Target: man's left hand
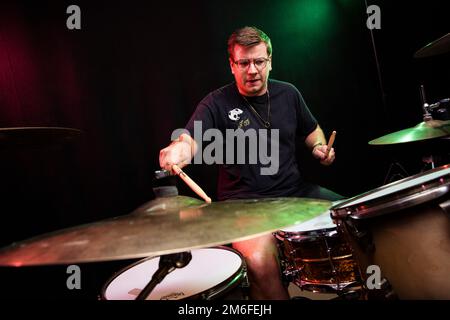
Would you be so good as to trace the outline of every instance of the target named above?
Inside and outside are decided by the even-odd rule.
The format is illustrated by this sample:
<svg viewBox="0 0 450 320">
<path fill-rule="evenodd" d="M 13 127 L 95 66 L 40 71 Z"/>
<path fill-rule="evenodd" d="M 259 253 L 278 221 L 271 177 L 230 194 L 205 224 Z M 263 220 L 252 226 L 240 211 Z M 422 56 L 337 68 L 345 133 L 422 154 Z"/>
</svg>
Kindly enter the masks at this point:
<svg viewBox="0 0 450 320">
<path fill-rule="evenodd" d="M 327 150 L 328 149 L 327 145 L 319 145 L 315 147 L 314 148 L 312 152 L 312 153 L 315 158 L 319 160 L 322 165 L 328 166 L 332 164 L 334 162 L 335 158 L 335 153 L 334 148 L 331 148 L 328 153 Z"/>
</svg>

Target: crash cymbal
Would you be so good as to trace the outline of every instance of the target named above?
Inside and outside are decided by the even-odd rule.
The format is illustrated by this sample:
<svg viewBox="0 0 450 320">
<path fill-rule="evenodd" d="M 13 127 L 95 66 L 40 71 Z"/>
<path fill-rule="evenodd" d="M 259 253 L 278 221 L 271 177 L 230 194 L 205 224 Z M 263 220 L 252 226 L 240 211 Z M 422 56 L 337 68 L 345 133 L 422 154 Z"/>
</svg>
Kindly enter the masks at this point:
<svg viewBox="0 0 450 320">
<path fill-rule="evenodd" d="M 417 51 L 414 55 L 415 58 L 420 58 L 432 56 L 437 55 L 448 52 L 450 52 L 450 33 L 448 33 L 440 38 L 428 44 Z"/>
<path fill-rule="evenodd" d="M 237 200 L 197 204 L 198 200 L 186 197 L 178 196 L 149 202 L 128 215 L 62 230 L 40 236 L 14 244 L 0 250 L 0 266 L 20 266 L 66 264 L 147 257 L 180 252 L 202 247 L 208 247 L 230 243 L 268 233 L 308 220 L 324 212 L 331 207 L 331 202 L 324 200 L 297 198 L 276 198 Z"/>
<path fill-rule="evenodd" d="M 435 138 L 442 137 L 450 135 L 450 121 L 434 120 L 430 120 L 428 121 L 422 122 L 414 127 L 402 130 L 392 133 L 386 135 L 370 141 L 369 144 L 372 145 L 385 145 L 412 142 Z"/>
<path fill-rule="evenodd" d="M 9 147 L 24 146 L 39 146 L 67 141 L 80 135 L 81 131 L 77 129 L 60 127 L 11 127 L 7 128 L 0 128 L 0 147 L 9 146 Z"/>
</svg>

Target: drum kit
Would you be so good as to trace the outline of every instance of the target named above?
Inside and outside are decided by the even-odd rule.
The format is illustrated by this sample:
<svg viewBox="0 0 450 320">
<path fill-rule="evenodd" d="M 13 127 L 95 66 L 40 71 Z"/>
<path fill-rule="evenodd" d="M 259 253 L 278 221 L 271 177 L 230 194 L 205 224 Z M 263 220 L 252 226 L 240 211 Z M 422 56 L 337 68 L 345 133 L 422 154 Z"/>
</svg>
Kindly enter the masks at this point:
<svg viewBox="0 0 450 320">
<path fill-rule="evenodd" d="M 334 293 L 342 297 L 350 296 L 359 299 L 450 299 L 450 278 L 447 273 L 450 268 L 450 165 L 443 166 L 405 178 L 349 199 L 333 203 L 324 200 L 300 198 L 274 198 L 235 200 L 207 203 L 190 197 L 180 196 L 175 192 L 162 193 L 158 190 L 156 198 L 127 215 L 61 230 L 32 238 L 0 249 L 0 266 L 14 267 L 75 264 L 136 258 L 142 259 L 114 274 L 101 290 L 101 299 L 110 300 L 144 299 L 155 300 L 202 299 L 224 299 L 228 293 L 237 288 L 241 290 L 248 286 L 246 263 L 240 253 L 225 245 L 269 233 L 274 235 L 277 243 L 283 280 L 291 282 L 306 291 Z M 397 144 L 450 136 L 450 121 L 433 120 L 429 113 L 431 107 L 424 103 L 424 121 L 414 127 L 389 134 L 368 142 L 372 145 Z M 56 142 L 67 140 L 81 134 L 77 129 L 33 127 L 0 129 L 0 146 L 40 144 L 50 140 Z M 422 57 L 450 51 L 450 33 L 419 50 L 415 57 Z M 368 272 L 377 269 L 379 274 Z"/>
</svg>

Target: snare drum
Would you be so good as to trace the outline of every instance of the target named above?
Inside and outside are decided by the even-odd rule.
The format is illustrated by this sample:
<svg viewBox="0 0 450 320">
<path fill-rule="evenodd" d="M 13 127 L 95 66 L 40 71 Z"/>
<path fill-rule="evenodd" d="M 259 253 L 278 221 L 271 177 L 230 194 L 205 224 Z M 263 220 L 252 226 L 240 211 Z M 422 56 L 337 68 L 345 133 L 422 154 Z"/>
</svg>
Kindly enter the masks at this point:
<svg viewBox="0 0 450 320">
<path fill-rule="evenodd" d="M 368 298 L 372 297 L 385 298 L 396 296 L 401 299 L 450 299 L 450 177 L 450 166 L 447 165 L 394 182 L 343 202 L 331 208 L 332 216 L 338 224 L 338 228 L 352 246 Z M 377 276 L 386 286 L 374 286 Z M 373 267 L 367 268 L 372 265 L 378 266 L 380 275 L 375 275 Z"/>
<path fill-rule="evenodd" d="M 284 279 L 288 282 L 292 282 L 302 289 L 317 292 L 342 293 L 351 287 L 359 286 L 357 268 L 353 259 L 351 248 L 343 239 L 344 239 L 337 231 L 336 226 L 333 222 L 330 216 L 330 211 L 327 211 L 322 214 L 306 222 L 278 231 L 275 235 L 278 245 L 282 270 Z"/>
<path fill-rule="evenodd" d="M 233 249 L 226 247 L 215 247 L 195 250 L 191 250 L 192 258 L 188 265 L 182 268 L 176 269 L 167 275 L 154 289 L 147 298 L 147 300 L 166 300 L 199 299 L 209 300 L 214 299 L 246 299 L 245 289 L 248 285 L 245 262 L 241 255 Z M 151 279 L 153 274 L 158 270 L 159 262 L 159 256 L 142 260 L 120 271 L 107 282 L 102 291 L 102 298 L 106 300 L 134 300 Z"/>
</svg>

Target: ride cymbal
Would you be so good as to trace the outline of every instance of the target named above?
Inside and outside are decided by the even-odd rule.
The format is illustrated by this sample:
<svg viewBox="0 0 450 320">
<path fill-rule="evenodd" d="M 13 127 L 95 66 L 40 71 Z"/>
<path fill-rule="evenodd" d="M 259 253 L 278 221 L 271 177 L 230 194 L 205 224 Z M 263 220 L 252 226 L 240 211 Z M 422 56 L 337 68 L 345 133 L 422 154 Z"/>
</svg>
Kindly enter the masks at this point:
<svg viewBox="0 0 450 320">
<path fill-rule="evenodd" d="M 450 33 L 448 33 L 440 38 L 428 44 L 420 49 L 414 54 L 414 58 L 420 58 L 438 55 L 443 53 L 450 52 Z"/>
<path fill-rule="evenodd" d="M 403 143 L 412 142 L 435 138 L 442 137 L 450 135 L 450 121 L 434 120 L 430 120 L 428 121 L 422 122 L 415 126 L 411 128 L 406 129 L 391 133 L 373 140 L 369 141 L 369 145 L 386 145 Z"/>
<path fill-rule="evenodd" d="M 147 257 L 186 251 L 197 248 L 215 246 L 235 242 L 275 231 L 310 219 L 324 212 L 331 207 L 331 202 L 324 200 L 297 198 L 273 198 L 237 200 L 198 204 L 200 200 L 179 196 L 153 200 L 127 215 L 57 231 L 13 244 L 0 250 L 0 266 L 23 266 L 78 263 Z"/>
</svg>

